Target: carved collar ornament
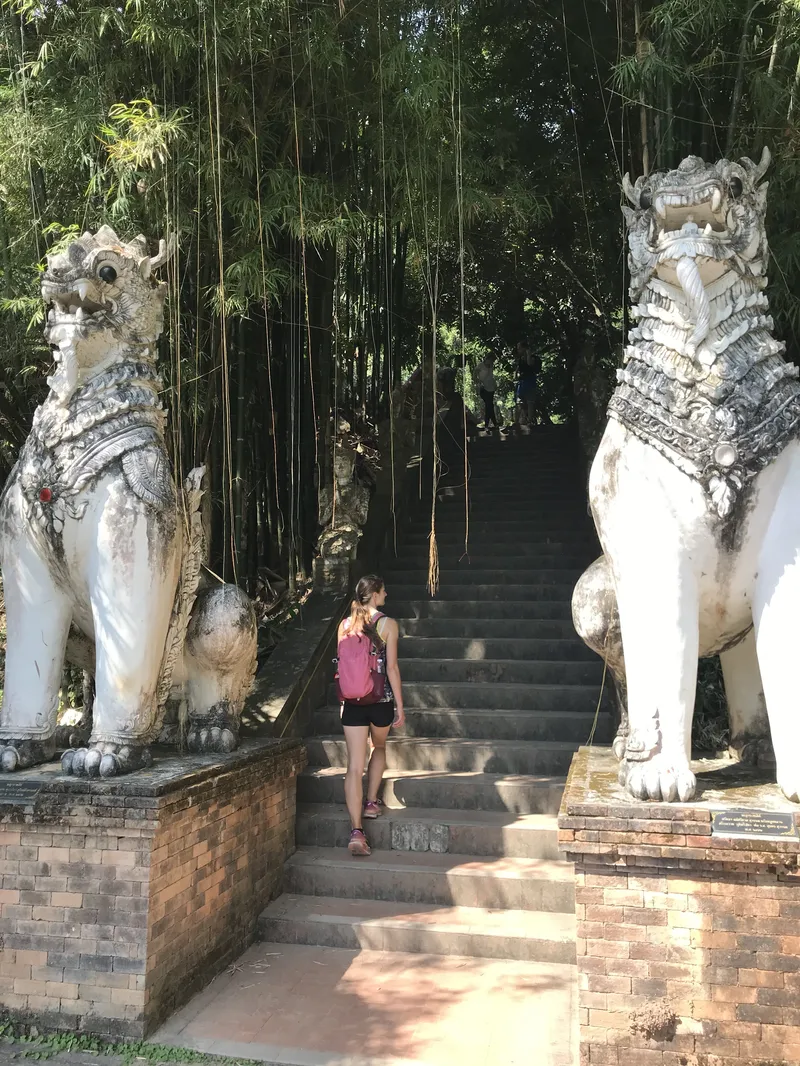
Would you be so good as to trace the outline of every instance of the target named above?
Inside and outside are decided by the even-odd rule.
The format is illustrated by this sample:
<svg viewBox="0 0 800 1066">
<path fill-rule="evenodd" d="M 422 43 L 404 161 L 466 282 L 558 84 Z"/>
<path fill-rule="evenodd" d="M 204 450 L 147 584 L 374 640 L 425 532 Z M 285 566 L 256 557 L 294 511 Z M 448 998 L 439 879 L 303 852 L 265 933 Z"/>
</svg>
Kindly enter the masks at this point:
<svg viewBox="0 0 800 1066">
<path fill-rule="evenodd" d="M 748 481 L 781 452 L 791 438 L 800 435 L 800 387 L 797 368 L 783 359 L 784 344 L 772 338 L 773 323 L 765 294 L 768 253 L 765 225 L 767 183 L 761 181 L 770 161 L 766 148 L 758 165 L 749 159 L 708 164 L 694 156 L 684 159 L 676 170 L 651 174 L 631 184 L 626 174 L 622 188 L 633 207 L 623 207 L 628 229 L 631 313 L 638 323 L 629 332 L 623 367 L 617 371 L 618 384 L 609 405 L 609 414 L 704 487 L 710 509 L 723 519 L 730 516 Z"/>
</svg>

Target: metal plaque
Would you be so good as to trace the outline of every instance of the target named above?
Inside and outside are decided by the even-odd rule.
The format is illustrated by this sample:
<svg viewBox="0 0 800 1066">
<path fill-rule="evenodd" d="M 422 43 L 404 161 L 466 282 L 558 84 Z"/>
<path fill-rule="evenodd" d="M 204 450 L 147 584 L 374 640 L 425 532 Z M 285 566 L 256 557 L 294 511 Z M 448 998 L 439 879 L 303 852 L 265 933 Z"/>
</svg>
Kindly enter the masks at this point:
<svg viewBox="0 0 800 1066">
<path fill-rule="evenodd" d="M 777 812 L 754 809 L 732 809 L 712 812 L 712 835 L 735 839 L 755 838 L 772 840 L 799 839 L 794 817 L 791 812 Z"/>
</svg>

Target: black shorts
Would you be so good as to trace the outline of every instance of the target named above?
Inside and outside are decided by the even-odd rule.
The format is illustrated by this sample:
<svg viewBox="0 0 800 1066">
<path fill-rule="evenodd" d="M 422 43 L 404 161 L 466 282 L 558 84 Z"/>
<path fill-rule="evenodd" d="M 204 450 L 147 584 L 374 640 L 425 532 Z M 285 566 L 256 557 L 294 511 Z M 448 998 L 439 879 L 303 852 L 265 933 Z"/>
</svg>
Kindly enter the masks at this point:
<svg viewBox="0 0 800 1066">
<path fill-rule="evenodd" d="M 391 725 L 395 716 L 395 709 L 393 701 L 370 704 L 358 704 L 344 701 L 341 720 L 343 726 L 367 726 L 372 725 L 378 728 L 383 728 Z"/>
</svg>

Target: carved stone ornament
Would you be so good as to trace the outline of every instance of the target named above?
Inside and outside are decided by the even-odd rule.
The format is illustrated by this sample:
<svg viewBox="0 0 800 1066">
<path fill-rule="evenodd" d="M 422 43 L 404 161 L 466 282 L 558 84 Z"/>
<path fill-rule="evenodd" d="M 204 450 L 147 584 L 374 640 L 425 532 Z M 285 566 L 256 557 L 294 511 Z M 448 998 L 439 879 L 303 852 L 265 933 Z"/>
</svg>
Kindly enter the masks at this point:
<svg viewBox="0 0 800 1066">
<path fill-rule="evenodd" d="M 255 668 L 256 626 L 252 604 L 238 588 L 217 582 L 201 571 L 202 537 L 199 509 L 203 467 L 190 472 L 182 492 L 177 492 L 165 443 L 165 413 L 161 404 L 155 345 L 162 328 L 166 287 L 152 276 L 168 259 L 166 242 L 152 258 L 142 235 L 126 244 L 107 226 L 74 240 L 63 252 L 49 257 L 41 292 L 47 308 L 46 339 L 54 351 L 55 365 L 47 398 L 34 414 L 32 429 L 0 498 L 0 548 L 7 617 L 5 688 L 0 716 L 0 767 L 7 772 L 52 758 L 56 751 L 58 694 L 65 659 L 94 673 L 92 720 L 86 745 L 65 752 L 62 764 L 67 773 L 110 776 L 149 765 L 149 744 L 159 736 L 169 700 L 187 707 L 189 749 L 210 752 L 230 751 L 237 745 L 242 705 Z"/>
<path fill-rule="evenodd" d="M 316 564 L 317 583 L 330 591 L 343 591 L 348 587 L 350 563 L 355 557 L 358 544 L 368 515 L 372 487 L 360 479 L 356 470 L 357 452 L 346 438 L 350 426 L 343 422 L 335 445 L 333 465 L 333 484 L 324 486 L 319 490 L 319 519 L 323 529 L 318 541 L 318 558 Z"/>
<path fill-rule="evenodd" d="M 618 385 L 609 404 L 609 414 L 704 486 L 710 509 L 727 519 L 747 482 L 780 452 L 788 439 L 800 433 L 800 387 L 797 367 L 781 358 L 786 345 L 772 338 L 773 324 L 765 291 L 768 254 L 765 221 L 767 183 L 760 184 L 770 158 L 766 150 L 758 166 L 750 160 L 709 164 L 694 156 L 684 159 L 677 170 L 639 178 L 634 186 L 626 179 L 623 187 L 632 207 L 623 207 L 628 226 L 631 314 L 639 323 L 630 331 L 622 369 L 617 370 Z"/>
<path fill-rule="evenodd" d="M 572 598 L 573 620 L 582 638 L 605 659 L 623 711 L 614 749 L 621 759 L 620 780 L 635 798 L 666 802 L 692 800 L 696 790 L 691 745 L 698 658 L 719 655 L 730 719 L 732 753 L 744 760 L 768 756 L 771 734 L 778 784 L 788 798 L 800 802 L 800 717 L 797 713 L 796 650 L 800 624 L 800 392 L 797 367 L 785 361 L 767 306 L 766 170 L 770 154 L 765 150 L 758 165 L 749 159 L 708 164 L 692 155 L 674 170 L 625 181 L 633 326 L 608 411 L 610 417 L 592 464 L 588 493 L 603 552 L 579 580 Z"/>
</svg>

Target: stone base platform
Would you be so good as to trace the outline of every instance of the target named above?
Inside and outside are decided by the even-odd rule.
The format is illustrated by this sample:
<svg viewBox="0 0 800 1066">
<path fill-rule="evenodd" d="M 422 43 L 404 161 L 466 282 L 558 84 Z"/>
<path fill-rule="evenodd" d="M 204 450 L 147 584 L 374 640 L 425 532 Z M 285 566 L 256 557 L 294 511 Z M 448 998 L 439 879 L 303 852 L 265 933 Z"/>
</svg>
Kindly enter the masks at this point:
<svg viewBox="0 0 800 1066">
<path fill-rule="evenodd" d="M 253 942 L 259 912 L 280 889 L 284 860 L 294 849 L 296 775 L 305 766 L 305 752 L 298 740 L 249 740 L 231 755 L 177 757 L 171 752 L 157 753 L 154 767 L 112 781 L 88 781 L 62 775 L 58 762 L 0 779 L 0 1010 L 4 1017 L 45 1027 L 133 1038 L 146 1036 Z"/>
<path fill-rule="evenodd" d="M 696 802 L 661 804 L 632 800 L 617 783 L 617 763 L 610 751 L 584 748 L 574 757 L 559 817 L 560 847 L 575 864 L 580 996 L 580 1059 L 582 1066 L 770 1066 L 800 1062 L 800 839 L 722 836 L 712 824 L 715 811 L 784 812 L 796 828 L 800 814 L 762 774 L 722 760 L 694 763 L 699 785 Z"/>
</svg>

